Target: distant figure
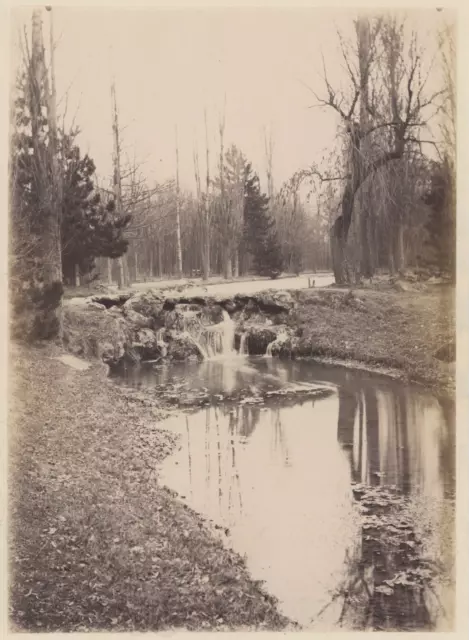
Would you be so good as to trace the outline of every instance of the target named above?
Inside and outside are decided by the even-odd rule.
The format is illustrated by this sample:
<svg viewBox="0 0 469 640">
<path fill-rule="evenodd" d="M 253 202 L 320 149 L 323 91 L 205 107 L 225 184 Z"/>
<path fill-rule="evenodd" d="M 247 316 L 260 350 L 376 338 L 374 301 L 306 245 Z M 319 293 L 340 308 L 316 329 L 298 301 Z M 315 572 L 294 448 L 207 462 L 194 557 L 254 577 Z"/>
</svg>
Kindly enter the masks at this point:
<svg viewBox="0 0 469 640">
<path fill-rule="evenodd" d="M 308 278 L 308 287 L 310 288 L 315 287 L 315 280 L 311 278 Z"/>
</svg>

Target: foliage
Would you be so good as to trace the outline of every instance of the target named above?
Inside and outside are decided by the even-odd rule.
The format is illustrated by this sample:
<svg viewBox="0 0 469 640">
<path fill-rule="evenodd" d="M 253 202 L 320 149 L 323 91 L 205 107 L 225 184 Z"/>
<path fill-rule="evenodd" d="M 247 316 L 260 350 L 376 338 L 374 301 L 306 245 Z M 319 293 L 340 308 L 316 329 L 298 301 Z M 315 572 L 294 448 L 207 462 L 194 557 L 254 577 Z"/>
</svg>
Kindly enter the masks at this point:
<svg viewBox="0 0 469 640">
<path fill-rule="evenodd" d="M 28 76 L 33 72 L 29 70 L 18 76 L 16 98 L 12 106 L 12 132 L 10 140 L 10 172 L 9 177 L 10 211 L 9 282 L 12 310 L 12 333 L 14 337 L 30 340 L 51 338 L 58 334 L 59 322 L 56 311 L 62 297 L 62 283 L 47 278 L 48 264 L 53 262 L 53 256 L 49 254 L 48 235 L 50 231 L 48 224 L 51 214 L 49 201 L 44 194 L 47 189 L 43 184 L 46 179 L 51 191 L 52 171 L 49 150 L 49 128 L 43 94 L 39 96 L 41 107 L 34 125 L 35 133 L 33 137 L 32 109 L 32 80 L 28 83 Z"/>
<path fill-rule="evenodd" d="M 271 277 L 278 277 L 283 267 L 281 251 L 274 219 L 270 215 L 268 209 L 269 200 L 265 194 L 261 193 L 258 175 L 253 173 L 250 165 L 248 165 L 245 187 L 244 218 L 244 234 L 246 246 L 253 257 L 255 271 L 260 275 L 267 275 Z"/>
<path fill-rule="evenodd" d="M 434 596 L 439 568 L 430 558 L 426 558 L 422 542 L 416 530 L 410 499 L 395 487 L 353 484 L 353 495 L 358 503 L 362 522 L 360 551 L 348 559 L 349 575 L 333 596 L 333 600 L 343 598 L 340 621 L 355 628 L 381 631 L 398 629 L 403 631 L 434 630 L 435 620 L 428 604 L 429 596 Z"/>
<path fill-rule="evenodd" d="M 429 187 L 423 199 L 429 206 L 431 212 L 426 225 L 428 236 L 428 244 L 432 250 L 432 255 L 428 262 L 435 264 L 442 272 L 448 272 L 455 277 L 456 229 L 454 206 L 454 180 L 448 160 L 438 163 L 434 163 Z"/>
<path fill-rule="evenodd" d="M 87 154 L 82 158 L 78 147 L 74 145 L 73 136 L 63 135 L 64 174 L 63 191 L 63 211 L 61 228 L 62 240 L 62 263 L 64 279 L 73 284 L 76 265 L 82 275 L 89 273 L 94 267 L 96 257 L 100 256 L 116 258 L 126 253 L 128 242 L 122 234 L 132 219 L 130 215 L 116 216 L 114 200 L 110 199 L 106 205 L 102 203 L 100 193 L 96 192 L 93 179 L 95 172 L 94 161 Z"/>
</svg>

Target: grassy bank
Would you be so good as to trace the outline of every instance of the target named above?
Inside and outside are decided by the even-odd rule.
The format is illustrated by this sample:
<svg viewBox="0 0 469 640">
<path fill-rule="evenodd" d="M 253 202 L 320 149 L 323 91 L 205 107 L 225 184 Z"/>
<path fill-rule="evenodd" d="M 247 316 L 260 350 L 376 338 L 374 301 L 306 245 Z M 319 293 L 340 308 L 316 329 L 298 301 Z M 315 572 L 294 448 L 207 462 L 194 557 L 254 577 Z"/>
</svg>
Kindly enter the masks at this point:
<svg viewBox="0 0 469 640">
<path fill-rule="evenodd" d="M 10 448 L 11 620 L 16 629 L 32 631 L 128 630 L 264 628 L 283 629 L 289 622 L 278 613 L 275 602 L 250 577 L 240 557 L 226 549 L 194 513 L 158 484 L 157 464 L 176 446 L 171 434 L 158 428 L 163 412 L 151 403 L 127 397 L 106 378 L 104 367 L 96 362 L 88 371 L 76 371 L 50 358 L 61 351 L 52 345 L 30 349 L 12 345 Z M 454 367 L 436 358 L 434 352 L 452 340 L 454 331 L 454 292 L 449 286 L 416 292 L 357 290 L 352 293 L 333 289 L 296 291 L 297 306 L 285 320 L 297 334 L 295 345 L 297 355 L 327 359 L 384 371 L 422 383 L 438 391 L 454 391 Z"/>
<path fill-rule="evenodd" d="M 365 367 L 424 384 L 433 390 L 453 393 L 455 386 L 455 365 L 441 360 L 434 356 L 438 350 L 454 340 L 455 328 L 455 289 L 449 286 L 438 287 L 434 286 L 421 291 L 381 291 L 358 289 L 351 294 L 334 288 L 318 290 L 310 289 L 297 292 L 298 307 L 288 316 L 287 323 L 300 335 L 295 342 L 295 351 L 297 355 Z"/>
<path fill-rule="evenodd" d="M 95 365 L 87 371 L 76 371 L 50 358 L 60 351 L 51 346 L 27 350 L 12 346 L 10 442 L 10 545 L 11 579 L 10 619 L 16 629 L 29 631 L 132 630 L 160 630 L 175 627 L 191 629 L 261 628 L 278 629 L 286 627 L 288 621 L 277 613 L 274 601 L 249 576 L 240 557 L 224 548 L 197 516 L 158 484 L 156 465 L 174 446 L 173 436 L 157 428 L 159 409 L 127 401 L 105 376 L 104 367 Z"/>
</svg>

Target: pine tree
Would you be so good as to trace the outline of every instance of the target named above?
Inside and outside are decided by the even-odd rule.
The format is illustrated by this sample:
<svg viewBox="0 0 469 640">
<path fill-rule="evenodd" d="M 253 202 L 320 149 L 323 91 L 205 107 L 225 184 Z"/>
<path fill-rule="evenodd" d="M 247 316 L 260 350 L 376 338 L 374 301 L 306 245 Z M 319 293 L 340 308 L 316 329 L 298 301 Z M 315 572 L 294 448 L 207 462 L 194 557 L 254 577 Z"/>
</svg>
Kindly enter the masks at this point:
<svg viewBox="0 0 469 640">
<path fill-rule="evenodd" d="M 34 67 L 31 62 L 18 76 L 16 98 L 12 106 L 13 131 L 10 141 L 10 212 L 9 285 L 12 308 L 12 335 L 22 339 L 44 339 L 55 337 L 59 332 L 59 321 L 58 310 L 63 292 L 61 279 L 60 260 L 57 267 L 58 249 L 53 226 L 56 222 L 50 195 L 52 191 L 52 169 L 49 148 L 49 125 L 44 98 L 44 91 L 33 76 Z"/>
<path fill-rule="evenodd" d="M 261 192 L 258 176 L 252 170 L 251 165 L 248 165 L 246 173 L 244 209 L 244 234 L 246 247 L 253 257 L 253 265 L 256 273 L 274 278 L 278 276 L 283 268 L 280 245 L 278 239 L 275 221 L 270 215 L 268 208 L 269 198 Z"/>
<path fill-rule="evenodd" d="M 96 192 L 93 180 L 95 169 L 94 161 L 87 155 L 82 158 L 78 147 L 74 145 L 72 136 L 65 136 L 63 145 L 66 168 L 64 174 L 64 203 L 61 228 L 62 242 L 62 265 L 65 282 L 74 283 L 75 269 L 77 265 L 82 276 L 94 270 L 95 258 L 100 257 L 118 258 L 126 252 L 129 243 L 122 234 L 130 222 L 130 215 L 116 217 L 114 199 L 104 205 L 101 201 L 100 194 Z"/>
<path fill-rule="evenodd" d="M 12 310 L 12 330 L 15 337 L 28 340 L 52 338 L 58 333 L 58 318 L 56 313 L 63 291 L 61 280 L 51 284 L 46 277 L 44 263 L 47 258 L 44 249 L 45 222 L 44 185 L 51 179 L 52 169 L 46 161 L 47 157 L 49 124 L 45 110 L 38 112 L 33 128 L 31 113 L 28 77 L 29 69 L 18 76 L 16 99 L 12 105 L 13 130 L 10 145 L 10 245 L 9 250 L 10 266 L 9 281 Z M 95 168 L 93 161 L 87 156 L 81 159 L 79 148 L 73 144 L 74 134 L 59 132 L 58 143 L 62 190 L 62 201 L 60 221 L 62 272 L 66 280 L 72 281 L 76 263 L 84 274 L 92 270 L 96 256 L 118 257 L 127 250 L 127 242 L 123 237 L 123 231 L 129 223 L 129 215 L 115 219 L 113 202 L 103 205 L 94 190 L 93 179 Z"/>
</svg>

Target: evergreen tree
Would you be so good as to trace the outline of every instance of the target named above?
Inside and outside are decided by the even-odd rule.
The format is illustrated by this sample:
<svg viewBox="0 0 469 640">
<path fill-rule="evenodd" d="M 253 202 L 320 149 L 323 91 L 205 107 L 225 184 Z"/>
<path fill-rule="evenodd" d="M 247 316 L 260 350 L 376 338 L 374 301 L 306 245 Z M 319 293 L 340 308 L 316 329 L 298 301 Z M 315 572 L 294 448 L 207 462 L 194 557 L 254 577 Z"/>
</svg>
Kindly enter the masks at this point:
<svg viewBox="0 0 469 640">
<path fill-rule="evenodd" d="M 12 335 L 22 339 L 45 339 L 57 336 L 59 329 L 59 320 L 57 312 L 63 292 L 61 280 L 54 279 L 57 254 L 56 238 L 51 236 L 53 224 L 53 211 L 51 206 L 52 178 L 52 169 L 45 89 L 33 75 L 34 68 L 32 63 L 18 75 L 16 98 L 12 105 L 12 132 L 10 142 L 10 169 L 9 176 L 10 208 L 9 285 L 12 314 Z"/>
<path fill-rule="evenodd" d="M 96 257 L 118 258 L 126 252 L 129 243 L 122 234 L 130 222 L 130 215 L 118 217 L 114 216 L 115 206 L 113 199 L 105 205 L 101 201 L 100 194 L 96 192 L 93 180 L 95 169 L 94 161 L 87 155 L 82 158 L 78 147 L 74 145 L 72 136 L 65 136 L 63 146 L 66 163 L 64 186 L 64 201 L 61 230 L 62 238 L 62 266 L 65 281 L 73 284 L 76 264 L 82 276 L 88 273 L 94 268 Z"/>
<path fill-rule="evenodd" d="M 10 211 L 9 283 L 12 308 L 12 328 L 14 335 L 22 339 L 46 339 L 55 336 L 58 330 L 56 309 L 59 305 L 63 289 L 61 281 L 50 284 L 46 281 L 44 264 L 51 258 L 45 251 L 44 240 L 47 230 L 47 185 L 52 181 L 52 168 L 49 161 L 49 126 L 46 109 L 42 109 L 32 123 L 31 91 L 27 71 L 18 76 L 16 100 L 12 104 L 12 133 L 10 143 Z M 78 263 L 81 273 L 87 273 L 93 268 L 95 256 L 119 257 L 127 248 L 127 242 L 122 235 L 129 222 L 129 215 L 115 219 L 113 201 L 104 207 L 94 189 L 93 180 L 95 169 L 93 161 L 87 156 L 81 159 L 79 149 L 73 142 L 75 135 L 59 132 L 58 153 L 62 187 L 62 201 L 60 227 L 60 241 L 62 252 L 62 272 L 66 280 L 73 281 L 74 265 Z"/>
<path fill-rule="evenodd" d="M 253 264 L 255 272 L 260 275 L 264 275 L 274 278 L 278 276 L 283 268 L 280 245 L 278 239 L 275 221 L 270 215 L 268 209 L 269 198 L 261 192 L 258 175 L 252 172 L 251 165 L 248 165 L 246 173 L 244 208 L 244 234 L 246 247 L 253 257 Z"/>
</svg>

